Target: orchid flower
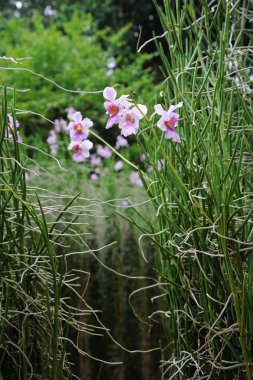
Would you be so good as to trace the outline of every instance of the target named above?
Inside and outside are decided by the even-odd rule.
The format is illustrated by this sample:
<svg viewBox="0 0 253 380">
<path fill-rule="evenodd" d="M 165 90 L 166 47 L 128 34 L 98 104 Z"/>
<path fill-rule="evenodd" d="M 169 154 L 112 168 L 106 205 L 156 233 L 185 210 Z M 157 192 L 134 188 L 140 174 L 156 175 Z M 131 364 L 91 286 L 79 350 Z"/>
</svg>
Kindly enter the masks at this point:
<svg viewBox="0 0 253 380">
<path fill-rule="evenodd" d="M 76 111 L 77 110 L 73 107 L 69 107 L 64 110 L 67 112 L 67 118 L 70 120 L 72 120 L 73 115 Z"/>
<path fill-rule="evenodd" d="M 46 142 L 50 145 L 54 145 L 57 144 L 57 136 L 55 131 L 54 130 L 50 130 L 49 135 L 49 136 L 46 141 L 48 141 Z"/>
<path fill-rule="evenodd" d="M 120 160 L 119 160 L 115 163 L 114 168 L 114 170 L 117 172 L 121 171 L 123 168 L 123 162 Z"/>
<path fill-rule="evenodd" d="M 139 121 L 146 115 L 147 111 L 147 107 L 144 105 L 139 104 L 130 109 L 125 109 L 121 114 L 121 116 L 119 122 L 119 127 L 121 130 L 121 134 L 126 137 L 132 134 L 137 134 L 139 127 Z"/>
<path fill-rule="evenodd" d="M 93 181 L 98 181 L 99 179 L 99 178 L 98 174 L 94 173 L 93 172 L 90 176 L 90 179 Z"/>
<path fill-rule="evenodd" d="M 129 179 L 132 185 L 137 185 L 135 186 L 142 187 L 143 185 L 141 179 L 138 172 L 132 172 L 129 177 Z"/>
<path fill-rule="evenodd" d="M 58 149 L 57 140 L 57 136 L 55 130 L 50 130 L 49 135 L 49 136 L 46 140 L 50 147 L 50 152 L 53 156 L 54 155 L 56 154 Z"/>
<path fill-rule="evenodd" d="M 111 157 L 112 155 L 112 153 L 110 149 L 106 146 L 98 145 L 97 150 L 97 154 L 101 157 L 107 159 Z"/>
<path fill-rule="evenodd" d="M 145 154 L 141 154 L 140 156 L 140 160 L 141 162 L 145 162 L 146 159 L 146 155 Z"/>
<path fill-rule="evenodd" d="M 14 121 L 12 116 L 8 114 L 9 121 L 8 125 L 8 129 L 9 131 L 8 136 L 10 140 L 14 140 L 13 135 L 14 125 Z M 22 138 L 19 134 L 18 130 L 17 130 L 20 126 L 20 124 L 18 120 L 16 120 L 15 123 L 16 128 L 17 132 L 17 140 L 20 144 L 23 140 Z"/>
<path fill-rule="evenodd" d="M 115 147 L 117 150 L 124 147 L 128 147 L 129 145 L 127 139 L 126 139 L 120 135 L 118 135 L 117 138 L 116 142 Z"/>
<path fill-rule="evenodd" d="M 126 95 L 121 96 L 120 98 L 116 99 L 117 93 L 115 89 L 111 87 L 106 87 L 103 92 L 103 97 L 107 100 L 104 104 L 107 114 L 109 114 L 109 120 L 107 121 L 106 128 L 107 129 L 111 128 L 113 125 L 119 123 L 120 117 L 120 113 L 124 108 L 128 109 L 129 108 L 131 104 L 128 99 L 128 96 Z"/>
<path fill-rule="evenodd" d="M 65 120 L 61 118 L 59 119 L 55 119 L 54 121 L 54 125 L 55 125 L 54 129 L 56 133 L 60 133 L 61 131 L 66 132 L 67 132 L 67 124 Z"/>
<path fill-rule="evenodd" d="M 72 150 L 74 151 L 73 158 L 76 162 L 83 162 L 86 158 L 90 156 L 90 150 L 93 146 L 93 143 L 89 140 L 88 139 L 81 142 L 75 141 L 71 141 L 71 142 L 68 147 L 68 150 Z"/>
<path fill-rule="evenodd" d="M 75 112 L 72 116 L 73 121 L 69 123 L 69 124 L 66 130 L 70 132 L 70 137 L 72 141 L 77 141 L 79 142 L 87 138 L 89 133 L 89 128 L 93 126 L 93 122 L 88 118 L 86 118 L 82 119 L 82 114 L 79 112 Z"/>
<path fill-rule="evenodd" d="M 161 159 L 157 161 L 157 168 L 158 172 L 162 172 L 161 171 L 165 163 L 165 160 L 163 159 Z"/>
<path fill-rule="evenodd" d="M 54 156 L 54 154 L 55 156 L 58 150 L 58 145 L 56 144 L 52 145 L 50 145 L 50 154 Z"/>
<path fill-rule="evenodd" d="M 179 135 L 175 130 L 173 127 L 177 125 L 179 118 L 179 114 L 173 111 L 176 109 L 182 107 L 182 102 L 181 102 L 176 105 L 171 105 L 168 110 L 169 111 L 165 111 L 161 105 L 161 104 L 154 105 L 155 111 L 158 115 L 162 116 L 159 120 L 157 124 L 158 128 L 162 129 L 161 130 L 166 132 L 165 134 L 165 138 L 168 139 L 172 139 L 172 141 L 176 142 L 180 142 L 181 140 Z"/>
<path fill-rule="evenodd" d="M 101 157 L 97 156 L 94 154 L 92 154 L 90 158 L 90 163 L 92 166 L 96 166 L 100 164 L 101 162 Z"/>
</svg>

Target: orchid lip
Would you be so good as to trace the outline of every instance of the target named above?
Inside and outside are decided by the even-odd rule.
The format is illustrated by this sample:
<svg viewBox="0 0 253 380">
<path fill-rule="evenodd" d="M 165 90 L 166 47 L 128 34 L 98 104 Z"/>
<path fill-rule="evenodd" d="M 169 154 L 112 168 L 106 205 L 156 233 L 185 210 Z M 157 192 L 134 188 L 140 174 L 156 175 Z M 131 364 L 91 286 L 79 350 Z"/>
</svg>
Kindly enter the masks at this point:
<svg viewBox="0 0 253 380">
<path fill-rule="evenodd" d="M 73 150 L 74 150 L 74 153 L 78 153 L 80 149 L 79 145 L 76 145 Z"/>
<path fill-rule="evenodd" d="M 75 129 L 77 132 L 81 132 L 82 131 L 82 127 L 79 123 L 75 128 Z"/>
<path fill-rule="evenodd" d="M 127 114 L 125 120 L 126 118 L 127 123 L 133 123 L 134 122 L 134 118 L 129 114 Z"/>
<path fill-rule="evenodd" d="M 119 107 L 113 104 L 112 104 L 108 107 L 108 111 L 110 115 L 111 116 L 112 116 L 116 115 L 119 111 Z"/>
<path fill-rule="evenodd" d="M 164 122 L 165 125 L 167 129 L 171 130 L 171 131 L 175 130 L 171 127 L 175 125 L 177 121 L 176 118 L 172 117 L 174 118 L 172 118 L 169 120 Z"/>
</svg>

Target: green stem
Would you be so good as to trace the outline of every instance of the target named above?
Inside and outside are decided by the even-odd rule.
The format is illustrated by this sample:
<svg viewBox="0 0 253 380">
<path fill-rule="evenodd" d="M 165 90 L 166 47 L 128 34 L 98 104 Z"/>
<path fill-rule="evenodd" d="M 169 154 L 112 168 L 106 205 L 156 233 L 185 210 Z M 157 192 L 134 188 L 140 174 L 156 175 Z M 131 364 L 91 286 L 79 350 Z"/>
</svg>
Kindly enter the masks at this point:
<svg viewBox="0 0 253 380">
<path fill-rule="evenodd" d="M 114 153 L 119 157 L 126 163 L 130 166 L 132 167 L 139 172 L 141 172 L 144 177 L 145 175 L 145 177 L 148 181 L 153 182 L 147 175 L 147 174 L 138 168 L 138 166 L 137 166 L 131 162 L 123 156 L 114 148 L 107 142 L 97 134 L 94 131 L 90 130 L 90 132 L 93 136 L 99 140 L 104 144 Z"/>
<path fill-rule="evenodd" d="M 139 171 L 139 168 L 123 156 L 114 148 L 107 142 L 97 134 L 94 131 L 90 130 L 90 133 L 104 144 L 114 153 L 119 157 L 125 162 L 136 170 Z"/>
<path fill-rule="evenodd" d="M 151 130 L 158 145 L 161 150 L 163 155 L 167 162 L 172 172 L 178 181 L 179 183 L 189 196 L 190 196 L 190 192 L 189 191 L 179 176 L 176 170 L 167 154 L 160 141 L 157 135 L 152 127 L 151 126 Z M 191 196 L 191 198 L 200 211 L 203 216 L 207 219 L 210 224 L 213 224 L 213 222 L 206 213 L 203 209 L 199 202 L 193 197 L 195 196 Z"/>
<path fill-rule="evenodd" d="M 224 255 L 227 268 L 230 285 L 232 292 L 236 315 L 238 323 L 239 331 L 240 334 L 239 339 L 242 350 L 243 357 L 246 370 L 246 379 L 248 380 L 252 380 L 251 370 L 250 369 L 250 359 L 248 353 L 247 346 L 245 340 L 245 334 L 243 330 L 243 324 L 238 297 L 238 295 L 235 284 L 233 276 L 233 272 L 229 256 L 227 249 L 227 244 L 224 238 L 220 238 L 222 239 L 221 244 L 223 248 Z M 221 231 L 222 236 L 224 232 L 225 231 Z"/>
</svg>

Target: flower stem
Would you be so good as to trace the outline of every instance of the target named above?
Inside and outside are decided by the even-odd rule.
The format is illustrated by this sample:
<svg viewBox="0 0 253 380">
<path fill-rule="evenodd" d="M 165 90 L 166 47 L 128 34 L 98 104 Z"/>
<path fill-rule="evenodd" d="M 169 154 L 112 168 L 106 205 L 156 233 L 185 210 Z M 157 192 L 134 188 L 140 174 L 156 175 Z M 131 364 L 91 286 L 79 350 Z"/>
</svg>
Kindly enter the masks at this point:
<svg viewBox="0 0 253 380">
<path fill-rule="evenodd" d="M 114 153 L 119 157 L 126 163 L 133 168 L 139 172 L 141 172 L 144 177 L 145 175 L 145 177 L 148 181 L 152 182 L 152 180 L 148 177 L 146 173 L 139 169 L 139 167 L 134 164 L 123 156 L 114 148 L 107 142 L 97 134 L 94 131 L 90 130 L 90 132 L 93 136 L 99 140 L 104 144 Z"/>
</svg>

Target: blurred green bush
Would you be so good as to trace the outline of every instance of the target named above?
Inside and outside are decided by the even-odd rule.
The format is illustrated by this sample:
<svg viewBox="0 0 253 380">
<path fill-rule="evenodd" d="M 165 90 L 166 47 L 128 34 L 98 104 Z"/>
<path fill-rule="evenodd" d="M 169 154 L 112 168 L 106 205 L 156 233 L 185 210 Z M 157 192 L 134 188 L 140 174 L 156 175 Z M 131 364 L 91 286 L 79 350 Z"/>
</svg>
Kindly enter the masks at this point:
<svg viewBox="0 0 253 380">
<path fill-rule="evenodd" d="M 0 80 L 10 87 L 14 87 L 19 90 L 30 90 L 26 92 L 16 92 L 17 102 L 20 109 L 34 112 L 26 114 L 25 119 L 26 134 L 30 135 L 40 130 L 44 138 L 48 133 L 48 128 L 43 128 L 49 122 L 34 114 L 40 114 L 52 120 L 57 117 L 66 115 L 65 108 L 69 106 L 73 106 L 95 121 L 96 127 L 102 130 L 106 120 L 102 94 L 88 95 L 64 91 L 53 83 L 42 77 L 47 77 L 66 89 L 80 91 L 98 91 L 109 85 L 118 84 L 119 93 L 131 93 L 135 91 L 142 96 L 139 100 L 146 103 L 152 102 L 153 84 L 154 76 L 150 68 L 143 68 L 153 56 L 148 54 L 133 55 L 126 41 L 131 26 L 127 25 L 114 34 L 109 27 L 99 31 L 91 15 L 74 11 L 69 19 L 59 13 L 57 17 L 45 26 L 43 19 L 38 13 L 30 18 L 22 17 L 7 19 L 0 15 L 0 37 L 1 41 L 0 56 L 19 58 L 24 57 L 28 59 L 13 62 L 9 60 L 1 61 Z M 40 75 L 31 75 L 28 69 Z"/>
</svg>

